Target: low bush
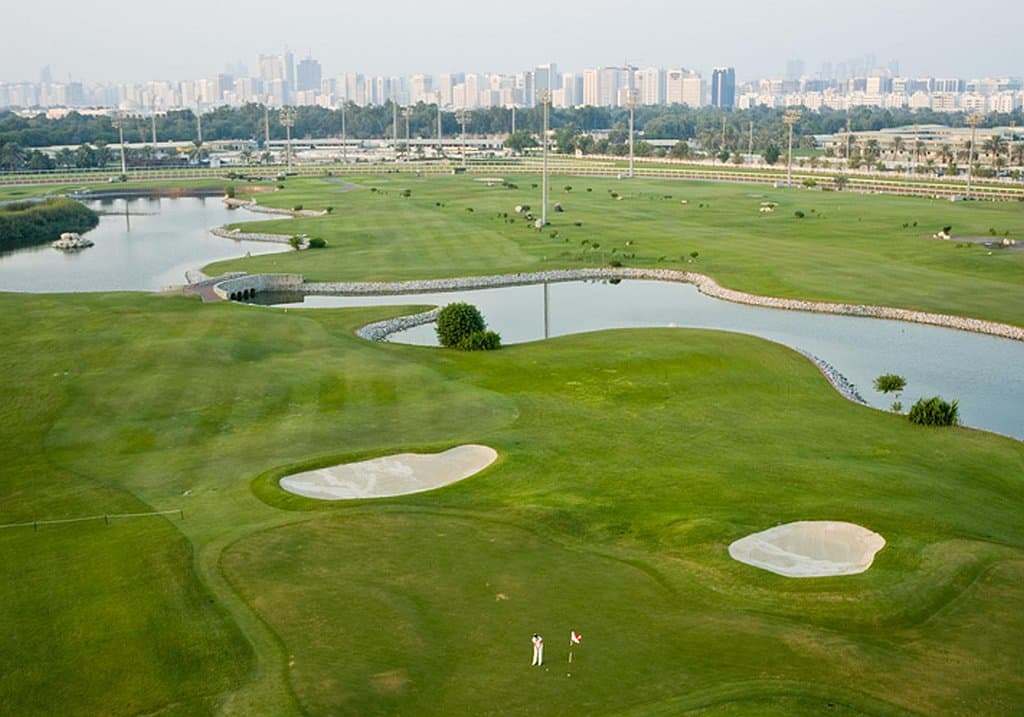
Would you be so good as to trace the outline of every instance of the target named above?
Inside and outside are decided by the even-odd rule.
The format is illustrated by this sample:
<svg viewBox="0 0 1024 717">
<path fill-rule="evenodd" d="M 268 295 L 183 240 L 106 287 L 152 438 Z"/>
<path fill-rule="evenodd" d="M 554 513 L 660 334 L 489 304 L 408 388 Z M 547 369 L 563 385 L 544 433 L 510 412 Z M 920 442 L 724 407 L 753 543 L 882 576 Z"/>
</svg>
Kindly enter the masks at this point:
<svg viewBox="0 0 1024 717">
<path fill-rule="evenodd" d="M 472 332 L 463 338 L 458 345 L 458 349 L 469 351 L 496 350 L 500 348 L 500 335 L 493 331 L 485 331 Z"/>
<path fill-rule="evenodd" d="M 298 236 L 294 235 L 289 238 L 288 242 L 291 247 L 297 250 L 301 249 L 302 242 L 302 238 Z"/>
<path fill-rule="evenodd" d="M 309 248 L 314 249 L 325 248 L 327 244 L 326 240 L 320 237 L 314 237 L 310 238 L 308 244 Z"/>
<path fill-rule="evenodd" d="M 303 206 L 302 204 L 298 204 L 294 206 L 293 207 L 293 211 L 298 212 L 303 210 Z"/>
<path fill-rule="evenodd" d="M 236 189 L 234 185 L 227 185 L 224 190 L 224 196 L 228 198 L 235 198 L 236 194 Z"/>
<path fill-rule="evenodd" d="M 938 396 L 929 398 L 921 398 L 912 406 L 908 414 L 908 419 L 913 423 L 920 425 L 945 426 L 958 425 L 958 401 L 947 402 Z"/>
<path fill-rule="evenodd" d="M 794 216 L 799 219 L 801 219 L 805 217 L 805 213 L 802 211 L 798 210 L 794 212 Z"/>
</svg>

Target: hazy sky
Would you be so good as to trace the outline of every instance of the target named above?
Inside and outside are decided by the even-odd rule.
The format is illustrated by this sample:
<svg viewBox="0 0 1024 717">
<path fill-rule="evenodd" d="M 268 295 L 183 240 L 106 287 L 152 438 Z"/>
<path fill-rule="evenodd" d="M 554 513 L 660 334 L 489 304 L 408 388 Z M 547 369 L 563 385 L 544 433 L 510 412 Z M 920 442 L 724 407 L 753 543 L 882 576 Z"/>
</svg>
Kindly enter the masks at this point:
<svg viewBox="0 0 1024 717">
<path fill-rule="evenodd" d="M 322 63 L 325 76 L 353 71 L 368 74 L 438 73 L 452 71 L 514 72 L 553 60 L 563 72 L 626 62 L 639 66 L 688 67 L 705 73 L 715 65 L 734 65 L 740 78 L 784 75 L 787 58 L 802 58 L 813 75 L 825 60 L 837 63 L 872 53 L 882 65 L 898 59 L 902 73 L 963 77 L 1024 74 L 1022 27 L 1024 3 L 1019 0 L 975 0 L 969 3 L 916 0 L 862 0 L 858 2 L 740 0 L 696 3 L 677 0 L 563 2 L 530 0 L 496 3 L 459 0 L 352 2 L 176 0 L 170 2 L 34 0 L 18 4 L 17 13 L 8 13 L 0 32 L 0 80 L 36 80 L 43 65 L 51 65 L 54 80 L 131 81 L 209 77 L 240 61 L 255 75 L 257 53 L 293 49 L 297 61 L 309 52 Z"/>
</svg>

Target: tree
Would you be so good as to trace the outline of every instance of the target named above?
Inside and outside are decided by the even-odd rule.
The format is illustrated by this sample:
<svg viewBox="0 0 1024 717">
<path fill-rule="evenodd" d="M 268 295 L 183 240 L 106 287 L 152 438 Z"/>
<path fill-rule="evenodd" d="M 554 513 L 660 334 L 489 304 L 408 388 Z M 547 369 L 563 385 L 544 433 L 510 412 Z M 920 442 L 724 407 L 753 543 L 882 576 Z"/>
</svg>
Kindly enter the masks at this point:
<svg viewBox="0 0 1024 717">
<path fill-rule="evenodd" d="M 992 154 L 992 166 L 996 168 L 1000 167 L 1002 162 L 1001 157 L 1005 145 L 1001 137 L 997 134 L 993 134 L 983 145 L 984 149 Z"/>
<path fill-rule="evenodd" d="M 525 148 L 535 147 L 538 146 L 538 142 L 530 132 L 526 130 L 518 130 L 514 133 L 510 134 L 504 143 L 504 146 L 516 154 L 521 154 Z"/>
<path fill-rule="evenodd" d="M 669 156 L 675 159 L 686 159 L 690 157 L 690 149 L 686 140 L 679 140 L 671 149 L 669 152 Z"/>
<path fill-rule="evenodd" d="M 848 183 L 848 178 L 844 175 L 838 175 L 833 178 L 833 181 L 837 191 L 841 191 Z"/>
<path fill-rule="evenodd" d="M 438 316 L 436 330 L 439 342 L 443 347 L 456 347 L 469 336 L 477 332 L 485 332 L 486 324 L 479 310 L 473 305 L 462 302 L 450 303 L 442 309 Z"/>
<path fill-rule="evenodd" d="M 781 155 L 780 149 L 773 143 L 769 143 L 765 149 L 764 154 L 765 162 L 770 165 L 773 165 L 777 162 Z"/>
<path fill-rule="evenodd" d="M 875 379 L 874 384 L 875 389 L 887 395 L 890 393 L 895 393 L 895 398 L 891 407 L 894 412 L 898 412 L 902 410 L 902 405 L 899 400 L 900 395 L 906 386 L 906 379 L 900 375 L 894 374 L 882 374 Z"/>
</svg>

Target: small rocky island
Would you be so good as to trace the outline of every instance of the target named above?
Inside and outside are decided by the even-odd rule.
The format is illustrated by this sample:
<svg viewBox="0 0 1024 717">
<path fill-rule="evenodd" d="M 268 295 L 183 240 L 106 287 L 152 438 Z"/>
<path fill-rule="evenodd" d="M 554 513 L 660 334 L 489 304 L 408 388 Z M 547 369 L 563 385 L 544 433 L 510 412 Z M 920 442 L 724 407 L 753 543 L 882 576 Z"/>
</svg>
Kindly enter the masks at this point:
<svg viewBox="0 0 1024 717">
<path fill-rule="evenodd" d="M 72 232 L 66 232 L 61 234 L 60 238 L 52 243 L 51 246 L 57 249 L 67 251 L 74 251 L 90 247 L 94 245 L 93 241 L 87 238 L 82 237 L 80 234 Z"/>
</svg>

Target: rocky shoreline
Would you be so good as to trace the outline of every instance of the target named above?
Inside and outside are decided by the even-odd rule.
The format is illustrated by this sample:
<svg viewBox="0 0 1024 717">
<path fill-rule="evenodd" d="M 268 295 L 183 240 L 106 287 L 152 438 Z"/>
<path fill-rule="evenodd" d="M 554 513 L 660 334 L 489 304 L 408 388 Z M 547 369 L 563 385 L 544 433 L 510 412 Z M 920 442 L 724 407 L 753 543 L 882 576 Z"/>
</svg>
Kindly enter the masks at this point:
<svg viewBox="0 0 1024 717">
<path fill-rule="evenodd" d="M 850 382 L 847 378 L 828 362 L 815 355 L 799 349 L 799 352 L 812 361 L 827 380 L 839 394 L 852 401 L 864 405 L 869 405 L 867 401 L 860 395 L 855 385 Z"/>
<path fill-rule="evenodd" d="M 333 295 L 410 294 L 584 280 L 649 280 L 672 281 L 693 284 L 702 294 L 735 303 L 789 310 L 847 315 L 903 321 L 940 326 L 1024 342 L 1024 327 L 946 314 L 937 314 L 891 307 L 812 301 L 765 296 L 724 288 L 710 277 L 699 273 L 669 269 L 648 269 L 623 267 L 556 270 L 499 275 L 393 282 L 320 282 L 303 284 L 302 291 L 308 294 Z"/>
</svg>

